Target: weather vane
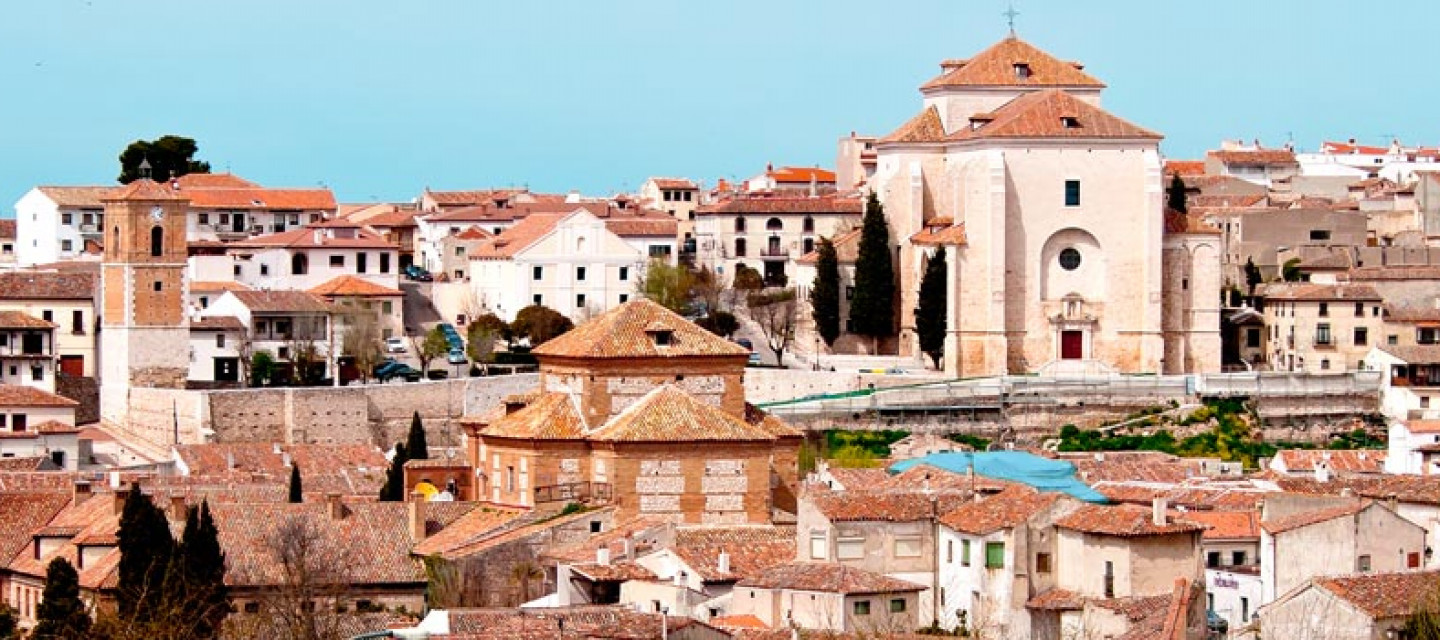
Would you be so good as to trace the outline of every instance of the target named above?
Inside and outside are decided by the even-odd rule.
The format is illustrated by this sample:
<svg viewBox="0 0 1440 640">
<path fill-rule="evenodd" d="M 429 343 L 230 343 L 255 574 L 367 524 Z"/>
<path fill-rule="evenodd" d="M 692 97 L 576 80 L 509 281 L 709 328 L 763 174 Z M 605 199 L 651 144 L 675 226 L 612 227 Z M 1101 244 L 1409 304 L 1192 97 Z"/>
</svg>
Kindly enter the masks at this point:
<svg viewBox="0 0 1440 640">
<path fill-rule="evenodd" d="M 1015 36 L 1015 18 L 1021 13 L 1015 9 L 1012 1 L 1009 5 L 1006 11 L 1001 14 L 1007 19 L 1009 30 L 1011 36 Z"/>
</svg>

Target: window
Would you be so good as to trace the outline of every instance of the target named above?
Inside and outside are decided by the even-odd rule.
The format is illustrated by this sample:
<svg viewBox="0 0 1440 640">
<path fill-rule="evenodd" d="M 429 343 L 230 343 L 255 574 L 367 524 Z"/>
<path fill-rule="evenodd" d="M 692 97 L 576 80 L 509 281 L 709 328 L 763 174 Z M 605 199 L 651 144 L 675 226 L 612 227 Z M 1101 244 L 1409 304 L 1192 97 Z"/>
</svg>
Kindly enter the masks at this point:
<svg viewBox="0 0 1440 640">
<path fill-rule="evenodd" d="M 1070 207 L 1076 207 L 1080 205 L 1080 180 L 1066 180 L 1064 184 L 1064 194 L 1065 206 Z"/>
<path fill-rule="evenodd" d="M 1058 257 L 1059 263 L 1062 268 L 1068 271 L 1072 271 L 1078 268 L 1081 263 L 1081 253 L 1072 247 L 1067 247 L 1061 251 Z"/>
<path fill-rule="evenodd" d="M 388 315 L 393 314 L 393 301 L 387 301 L 382 301 L 381 305 L 382 313 Z"/>
<path fill-rule="evenodd" d="M 1249 621 L 1249 603 L 1247 597 L 1240 597 L 1241 619 L 1243 621 Z"/>
<path fill-rule="evenodd" d="M 1051 553 L 1042 552 L 1036 554 L 1036 571 L 1039 573 L 1051 573 Z"/>
<path fill-rule="evenodd" d="M 946 540 L 946 563 L 954 563 L 954 540 Z"/>
<path fill-rule="evenodd" d="M 1394 346 L 1398 345 L 1398 335 L 1392 334 L 1387 336 L 1387 346 Z"/>
<path fill-rule="evenodd" d="M 199 302 L 202 309 L 208 308 L 208 296 L 199 296 Z"/>
<path fill-rule="evenodd" d="M 628 294 L 623 294 L 623 293 L 619 295 L 618 300 L 620 304 L 625 304 L 628 300 Z"/>
<path fill-rule="evenodd" d="M 690 202 L 694 193 L 687 191 L 683 193 L 683 201 Z"/>
<path fill-rule="evenodd" d="M 23 432 L 27 430 L 27 424 L 28 420 L 26 414 L 11 414 L 11 430 L 17 432 Z"/>
<path fill-rule="evenodd" d="M 379 272 L 383 274 L 390 272 L 390 254 L 387 252 L 381 252 L 379 255 Z"/>
<path fill-rule="evenodd" d="M 160 292 L 163 288 L 163 282 L 158 280 L 153 282 L 153 290 L 156 292 Z"/>
<path fill-rule="evenodd" d="M 802 224 L 802 231 L 805 233 L 814 233 L 814 219 L 808 216 L 803 219 Z"/>
<path fill-rule="evenodd" d="M 62 224 L 67 225 L 71 225 L 73 222 L 73 214 L 67 213 L 61 214 L 61 220 Z"/>
<path fill-rule="evenodd" d="M 1247 328 L 1246 345 L 1249 348 L 1259 348 L 1261 345 L 1261 331 L 1257 328 Z"/>
<path fill-rule="evenodd" d="M 822 560 L 827 559 L 827 536 L 825 530 L 815 530 L 810 532 L 810 555 L 811 559 Z"/>
<path fill-rule="evenodd" d="M 259 603 L 254 601 L 244 603 L 244 613 L 259 613 Z"/>
<path fill-rule="evenodd" d="M 1021 80 L 1028 80 L 1031 76 L 1031 68 L 1029 64 L 1024 62 L 1017 62 L 1013 64 L 1013 69 L 1016 79 Z"/>
<path fill-rule="evenodd" d="M 779 231 L 783 230 L 783 222 L 778 218 L 772 217 L 766 221 L 766 231 Z"/>
<path fill-rule="evenodd" d="M 743 238 L 737 238 L 735 241 L 735 257 L 742 257 L 746 256 L 746 240 Z"/>
<path fill-rule="evenodd" d="M 845 299 L 849 300 L 855 297 L 855 287 L 845 287 Z"/>
<path fill-rule="evenodd" d="M 74 334 L 85 334 L 84 319 L 84 314 L 83 310 L 72 310 L 71 326 L 72 324 L 71 332 Z"/>
<path fill-rule="evenodd" d="M 672 248 L 668 245 L 650 245 L 648 248 L 648 254 L 650 258 L 668 258 L 672 252 Z"/>
<path fill-rule="evenodd" d="M 261 264 L 259 270 L 261 276 L 269 276 L 269 264 Z"/>
<path fill-rule="evenodd" d="M 505 491 L 513 491 L 515 488 L 515 468 L 511 466 L 506 467 L 505 484 Z"/>
<path fill-rule="evenodd" d="M 1368 329 L 1364 327 L 1357 327 L 1353 329 L 1353 341 L 1355 346 L 1367 346 L 1368 342 Z"/>
<path fill-rule="evenodd" d="M 584 281 L 586 278 L 586 267 L 581 266 L 576 268 L 576 281 Z"/>
<path fill-rule="evenodd" d="M 853 603 L 852 611 L 855 616 L 863 616 L 870 615 L 871 603 L 869 600 L 861 600 Z"/>
<path fill-rule="evenodd" d="M 586 298 L 585 294 L 577 294 L 576 299 L 576 309 L 584 309 L 586 305 Z"/>
<path fill-rule="evenodd" d="M 837 558 L 842 560 L 853 559 L 860 559 L 864 557 L 864 537 L 842 537 L 837 540 Z"/>
<path fill-rule="evenodd" d="M 907 536 L 903 537 L 895 537 L 893 555 L 898 558 L 903 557 L 917 557 L 921 555 L 922 549 L 921 538 L 918 536 Z"/>
<path fill-rule="evenodd" d="M 532 269 L 532 280 L 538 281 L 543 279 L 543 267 L 539 266 L 533 266 Z"/>
<path fill-rule="evenodd" d="M 47 322 L 53 322 L 53 310 L 46 309 L 42 311 L 42 319 Z"/>
<path fill-rule="evenodd" d="M 1417 552 L 1411 552 L 1407 554 L 1407 568 L 1412 569 L 1420 568 L 1420 554 Z"/>
<path fill-rule="evenodd" d="M 366 273 L 368 265 L 368 254 L 364 252 L 360 252 L 356 254 L 356 273 Z"/>
<path fill-rule="evenodd" d="M 71 252 L 73 249 L 73 244 L 71 240 L 66 239 L 61 241 L 61 250 L 67 252 Z"/>
<path fill-rule="evenodd" d="M 1315 338 L 1315 343 L 1318 345 L 1330 345 L 1332 342 L 1330 327 L 1329 323 L 1320 323 L 1316 325 Z"/>
<path fill-rule="evenodd" d="M 1440 341 L 1440 329 L 1430 328 L 1418 328 L 1416 340 L 1418 344 L 1434 344 Z"/>
<path fill-rule="evenodd" d="M 629 266 L 620 266 L 619 269 L 619 280 L 623 282 L 624 281 L 628 281 Z"/>
<path fill-rule="evenodd" d="M 36 381 L 40 381 L 44 380 L 44 370 L 42 366 L 37 365 L 31 367 L 31 373 L 32 379 Z"/>
<path fill-rule="evenodd" d="M 12 255 L 14 251 L 13 244 L 7 243 L 0 247 L 0 253 L 3 253 L 5 255 Z"/>
<path fill-rule="evenodd" d="M 1068 129 L 1076 129 L 1081 128 L 1081 124 L 1078 118 L 1073 116 L 1063 116 L 1060 118 L 1062 127 Z"/>
<path fill-rule="evenodd" d="M 602 528 L 602 522 L 598 520 L 594 520 L 589 522 L 590 533 L 594 534 L 596 533 L 600 533 Z"/>
<path fill-rule="evenodd" d="M 532 303 L 535 305 L 543 305 L 543 296 L 540 294 L 535 294 L 532 298 Z"/>
<path fill-rule="evenodd" d="M 308 271 L 308 257 L 303 253 L 295 253 L 291 259 L 292 275 L 305 275 Z M 262 265 L 262 274 L 265 273 L 264 265 Z"/>
<path fill-rule="evenodd" d="M 345 265 L 345 255 L 330 255 L 328 262 L 329 266 L 333 268 L 343 268 Z"/>
<path fill-rule="evenodd" d="M 163 255 L 164 233 L 163 227 L 155 226 L 151 228 L 150 249 L 151 257 L 159 257 Z"/>
<path fill-rule="evenodd" d="M 967 539 L 968 540 L 962 540 L 961 551 L 961 566 L 970 566 L 971 562 L 970 561 L 971 541 Z"/>
<path fill-rule="evenodd" d="M 906 600 L 902 598 L 894 598 L 889 601 L 889 609 L 890 613 L 902 613 L 906 611 Z"/>
<path fill-rule="evenodd" d="M 742 233 L 746 231 L 746 220 L 742 217 L 737 217 L 734 222 L 734 231 Z"/>
<path fill-rule="evenodd" d="M 1246 565 L 1247 555 L 1245 551 L 1232 551 L 1232 560 L 1231 564 L 1234 566 L 1242 566 Z"/>
<path fill-rule="evenodd" d="M 1328 241 L 1331 237 L 1331 232 L 1328 230 L 1321 230 L 1313 229 L 1309 231 L 1309 239 L 1312 241 Z"/>
<path fill-rule="evenodd" d="M 1357 302 L 1354 308 L 1354 317 L 1364 317 L 1364 304 Z"/>
<path fill-rule="evenodd" d="M 232 271 L 234 276 L 238 277 L 242 275 L 242 270 L 241 265 L 237 264 L 233 266 Z"/>
<path fill-rule="evenodd" d="M 1103 584 L 1103 593 L 1106 598 L 1114 598 L 1114 570 L 1112 561 L 1105 561 L 1104 565 Z"/>
<path fill-rule="evenodd" d="M 985 544 L 986 562 L 986 568 L 1004 568 L 1004 542 L 989 542 Z"/>
<path fill-rule="evenodd" d="M 814 238 L 804 238 L 802 242 L 802 255 L 810 253 L 814 251 Z"/>
<path fill-rule="evenodd" d="M 1324 302 L 1319 302 L 1319 311 L 1318 315 L 1321 317 L 1328 317 L 1328 303 Z"/>
<path fill-rule="evenodd" d="M 1357 559 L 1357 571 L 1362 573 L 1371 571 L 1371 555 L 1360 555 Z"/>
<path fill-rule="evenodd" d="M 1207 553 L 1206 568 L 1212 568 L 1219 567 L 1221 562 L 1221 553 L 1217 551 L 1212 551 Z"/>
<path fill-rule="evenodd" d="M 198 223 L 202 225 L 208 224 L 208 214 L 204 213 L 200 213 L 198 216 Z"/>
</svg>

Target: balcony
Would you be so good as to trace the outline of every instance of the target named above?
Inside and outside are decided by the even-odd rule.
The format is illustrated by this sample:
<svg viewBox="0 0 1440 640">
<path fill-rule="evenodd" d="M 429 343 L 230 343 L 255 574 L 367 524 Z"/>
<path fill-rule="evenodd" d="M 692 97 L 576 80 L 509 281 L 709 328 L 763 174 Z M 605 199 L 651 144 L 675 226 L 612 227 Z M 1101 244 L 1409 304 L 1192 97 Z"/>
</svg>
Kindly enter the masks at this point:
<svg viewBox="0 0 1440 640">
<path fill-rule="evenodd" d="M 762 260 L 787 260 L 791 257 L 788 251 L 780 247 L 765 247 L 758 252 L 759 256 Z"/>
<path fill-rule="evenodd" d="M 608 502 L 612 497 L 611 485 L 607 483 L 591 482 L 576 482 L 535 487 L 535 505 L 554 502 L 578 502 L 587 501 Z"/>
<path fill-rule="evenodd" d="M 1336 348 L 1336 344 L 1333 338 L 1315 338 L 1313 342 L 1313 347 L 1316 349 L 1332 350 Z"/>
<path fill-rule="evenodd" d="M 96 224 L 80 224 L 79 228 L 80 234 L 93 235 L 99 235 L 102 233 L 99 226 Z"/>
</svg>

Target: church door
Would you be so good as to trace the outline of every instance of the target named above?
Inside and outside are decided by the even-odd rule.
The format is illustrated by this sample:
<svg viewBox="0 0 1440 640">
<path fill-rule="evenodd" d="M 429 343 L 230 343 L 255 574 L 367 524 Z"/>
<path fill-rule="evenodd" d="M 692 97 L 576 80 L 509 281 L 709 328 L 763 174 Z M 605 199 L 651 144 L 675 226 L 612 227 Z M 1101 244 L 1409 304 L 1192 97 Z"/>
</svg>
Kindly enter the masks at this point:
<svg viewBox="0 0 1440 640">
<path fill-rule="evenodd" d="M 1083 358 L 1083 332 L 1076 330 L 1066 330 L 1061 332 L 1061 359 L 1071 360 Z"/>
</svg>

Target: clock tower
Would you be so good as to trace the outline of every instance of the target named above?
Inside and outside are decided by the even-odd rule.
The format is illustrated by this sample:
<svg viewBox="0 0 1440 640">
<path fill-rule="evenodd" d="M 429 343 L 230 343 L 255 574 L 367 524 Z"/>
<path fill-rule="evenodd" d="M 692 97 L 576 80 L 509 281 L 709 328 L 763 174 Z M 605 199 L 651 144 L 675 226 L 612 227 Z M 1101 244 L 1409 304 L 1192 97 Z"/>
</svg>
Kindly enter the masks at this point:
<svg viewBox="0 0 1440 640">
<path fill-rule="evenodd" d="M 186 206 L 189 201 L 167 186 L 142 177 L 102 199 L 104 206 L 104 249 L 101 267 L 101 415 L 119 425 L 128 425 L 127 413 L 131 410 L 130 390 L 136 388 L 183 389 L 189 372 L 189 323 L 186 311 L 187 268 Z"/>
</svg>

